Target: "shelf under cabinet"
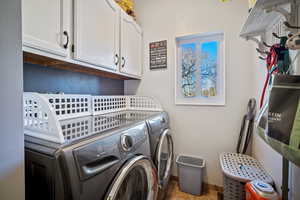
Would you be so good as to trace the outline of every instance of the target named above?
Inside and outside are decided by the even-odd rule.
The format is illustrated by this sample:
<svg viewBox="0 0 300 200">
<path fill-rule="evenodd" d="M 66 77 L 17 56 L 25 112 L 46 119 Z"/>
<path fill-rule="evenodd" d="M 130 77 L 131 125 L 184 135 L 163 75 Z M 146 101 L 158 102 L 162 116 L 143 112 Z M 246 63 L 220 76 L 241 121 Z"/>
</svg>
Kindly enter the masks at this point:
<svg viewBox="0 0 300 200">
<path fill-rule="evenodd" d="M 84 66 L 59 60 L 52 58 L 44 56 L 23 51 L 23 61 L 24 63 L 37 64 L 43 67 L 49 67 L 59 69 L 72 71 L 82 73 L 109 78 L 113 79 L 126 80 L 135 80 L 135 78 L 133 78 L 121 75 L 122 74 L 111 73 L 107 71 L 104 71 L 99 69 L 91 68 Z"/>
</svg>

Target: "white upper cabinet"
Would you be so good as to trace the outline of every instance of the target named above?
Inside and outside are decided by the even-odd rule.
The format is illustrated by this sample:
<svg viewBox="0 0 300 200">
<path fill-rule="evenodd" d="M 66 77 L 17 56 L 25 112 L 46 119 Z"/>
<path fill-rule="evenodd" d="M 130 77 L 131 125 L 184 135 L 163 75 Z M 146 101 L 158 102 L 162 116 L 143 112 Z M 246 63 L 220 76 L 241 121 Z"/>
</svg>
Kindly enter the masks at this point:
<svg viewBox="0 0 300 200">
<path fill-rule="evenodd" d="M 68 48 L 70 43 L 71 23 L 70 16 L 71 18 L 71 4 L 70 0 L 23 0 L 22 4 L 23 24 L 23 45 L 31 48 L 41 50 L 41 51 L 65 57 L 67 56 L 69 51 Z"/>
<path fill-rule="evenodd" d="M 116 70 L 119 63 L 119 24 L 120 10 L 118 6 L 114 1 L 110 0 L 74 0 L 74 59 L 91 64 L 111 69 Z"/>
<path fill-rule="evenodd" d="M 141 29 L 133 19 L 133 18 L 128 15 L 122 11 L 121 14 L 121 52 L 120 71 L 123 73 L 140 77 L 142 73 L 142 31 Z"/>
<path fill-rule="evenodd" d="M 140 26 L 135 22 L 133 18 L 125 13 L 114 0 L 23 0 L 22 4 L 23 36 L 23 47 L 24 51 L 79 65 L 106 71 L 128 77 L 137 78 L 141 78 L 142 70 L 142 32 Z"/>
</svg>

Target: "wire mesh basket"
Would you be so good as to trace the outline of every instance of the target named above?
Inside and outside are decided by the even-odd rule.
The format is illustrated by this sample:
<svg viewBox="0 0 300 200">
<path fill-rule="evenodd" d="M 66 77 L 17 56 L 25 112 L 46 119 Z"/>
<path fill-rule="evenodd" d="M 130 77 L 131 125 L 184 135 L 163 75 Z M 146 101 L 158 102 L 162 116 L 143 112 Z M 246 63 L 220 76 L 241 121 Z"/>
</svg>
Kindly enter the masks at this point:
<svg viewBox="0 0 300 200">
<path fill-rule="evenodd" d="M 87 116 L 87 117 L 76 118 L 69 120 L 64 120 L 60 121 L 60 128 L 61 126 L 63 136 L 65 141 L 71 141 L 86 137 L 87 136 L 92 133 L 92 118 L 91 116 Z"/>
<path fill-rule="evenodd" d="M 221 166 L 224 176 L 224 200 L 245 200 L 245 192 L 244 187 L 246 182 L 256 180 L 260 180 L 269 184 L 273 184 L 273 180 L 269 174 L 264 170 L 258 161 L 251 157 L 243 154 L 231 153 L 222 153 L 220 157 L 220 162 Z"/>
<path fill-rule="evenodd" d="M 162 111 L 162 108 L 159 102 L 153 98 L 149 97 L 141 96 L 93 96 L 92 99 L 92 107 L 93 113 L 94 115 L 103 114 L 114 112 L 117 112 L 127 110 L 132 110 L 153 111 Z"/>
<path fill-rule="evenodd" d="M 98 96 L 70 94 L 51 94 L 29 93 L 24 93 L 23 97 L 24 123 L 25 134 L 61 144 L 75 139 L 82 138 L 96 131 L 104 131 L 116 127 L 120 122 L 116 116 L 121 115 L 126 115 L 126 113 L 122 113 L 120 112 L 129 110 L 150 111 L 161 111 L 163 110 L 159 102 L 150 97 L 134 96 Z M 113 117 L 97 117 L 97 115 L 107 114 L 109 113 L 114 113 Z"/>
</svg>

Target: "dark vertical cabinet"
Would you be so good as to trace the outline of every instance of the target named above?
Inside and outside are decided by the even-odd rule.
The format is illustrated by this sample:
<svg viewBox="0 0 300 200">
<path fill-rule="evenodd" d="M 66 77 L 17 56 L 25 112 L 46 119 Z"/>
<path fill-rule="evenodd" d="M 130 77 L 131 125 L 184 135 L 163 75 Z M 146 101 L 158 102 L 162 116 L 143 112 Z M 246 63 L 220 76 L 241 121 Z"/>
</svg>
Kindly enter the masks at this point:
<svg viewBox="0 0 300 200">
<path fill-rule="evenodd" d="M 26 164 L 25 173 L 25 178 L 26 196 L 26 200 L 55 200 L 55 165 L 54 158 L 38 153 L 26 149 L 25 154 L 25 166 Z"/>
</svg>

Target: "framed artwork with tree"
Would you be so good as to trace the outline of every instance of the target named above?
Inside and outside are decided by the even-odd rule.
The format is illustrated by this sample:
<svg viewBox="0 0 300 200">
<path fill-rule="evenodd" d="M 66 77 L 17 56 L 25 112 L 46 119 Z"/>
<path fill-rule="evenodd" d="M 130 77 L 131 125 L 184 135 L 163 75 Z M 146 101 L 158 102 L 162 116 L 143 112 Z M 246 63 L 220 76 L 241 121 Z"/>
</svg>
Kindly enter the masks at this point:
<svg viewBox="0 0 300 200">
<path fill-rule="evenodd" d="M 208 105 L 225 106 L 225 73 L 224 50 L 224 35 L 221 31 L 217 33 L 210 33 L 200 34 L 178 37 L 176 39 L 176 45 L 177 53 L 176 60 L 175 97 L 176 104 L 181 105 Z"/>
</svg>

